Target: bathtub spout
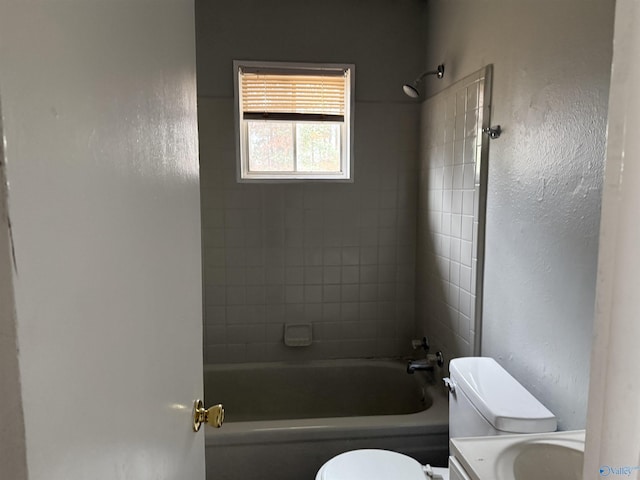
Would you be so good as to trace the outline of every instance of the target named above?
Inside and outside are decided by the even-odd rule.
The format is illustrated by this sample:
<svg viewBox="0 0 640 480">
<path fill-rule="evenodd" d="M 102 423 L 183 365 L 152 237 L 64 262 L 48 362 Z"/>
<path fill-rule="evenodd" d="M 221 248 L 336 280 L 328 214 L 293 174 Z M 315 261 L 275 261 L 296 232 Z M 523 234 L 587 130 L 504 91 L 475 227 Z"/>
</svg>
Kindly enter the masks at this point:
<svg viewBox="0 0 640 480">
<path fill-rule="evenodd" d="M 425 371 L 433 371 L 435 367 L 426 360 L 418 360 L 416 361 L 409 361 L 407 365 L 407 374 L 414 374 L 415 370 Z"/>
<path fill-rule="evenodd" d="M 434 354 L 427 354 L 426 358 L 421 360 L 409 360 L 407 367 L 407 373 L 412 374 L 417 370 L 425 371 L 429 371 L 433 372 L 436 364 L 439 367 L 443 367 L 444 363 L 444 358 L 442 353 L 443 352 L 439 351 Z"/>
</svg>

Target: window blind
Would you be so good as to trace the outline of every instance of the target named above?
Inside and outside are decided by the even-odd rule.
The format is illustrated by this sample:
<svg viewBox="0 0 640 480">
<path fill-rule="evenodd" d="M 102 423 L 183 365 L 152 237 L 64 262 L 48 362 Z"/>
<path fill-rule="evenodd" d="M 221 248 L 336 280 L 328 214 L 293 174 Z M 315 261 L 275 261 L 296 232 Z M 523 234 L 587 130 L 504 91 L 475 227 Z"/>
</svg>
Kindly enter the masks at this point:
<svg viewBox="0 0 640 480">
<path fill-rule="evenodd" d="M 240 71 L 240 78 L 242 101 L 242 111 L 244 119 L 303 120 L 312 121 L 344 121 L 345 106 L 346 74 L 342 71 L 332 71 L 327 74 L 314 72 L 310 74 L 297 73 L 293 74 L 281 73 Z"/>
</svg>

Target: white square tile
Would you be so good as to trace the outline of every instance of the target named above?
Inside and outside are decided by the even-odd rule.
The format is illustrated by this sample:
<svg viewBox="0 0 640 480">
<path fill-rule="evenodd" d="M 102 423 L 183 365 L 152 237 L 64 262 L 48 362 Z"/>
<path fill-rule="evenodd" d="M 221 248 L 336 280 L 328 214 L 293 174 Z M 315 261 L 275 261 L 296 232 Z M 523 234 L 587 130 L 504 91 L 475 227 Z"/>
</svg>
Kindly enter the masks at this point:
<svg viewBox="0 0 640 480">
<path fill-rule="evenodd" d="M 311 248 L 304 248 L 304 266 L 321 266 L 323 262 L 323 249 L 319 247 L 315 247 Z"/>
<path fill-rule="evenodd" d="M 265 290 L 264 286 L 260 285 L 252 285 L 245 288 L 246 294 L 246 299 L 247 305 L 263 305 L 265 302 Z"/>
<path fill-rule="evenodd" d="M 323 249 L 323 264 L 326 266 L 340 265 L 342 262 L 342 253 L 341 248 L 337 247 L 329 247 Z"/>
<path fill-rule="evenodd" d="M 452 197 L 451 212 L 454 214 L 461 214 L 462 210 L 463 196 L 463 192 L 460 190 L 456 190 L 452 191 Z"/>
<path fill-rule="evenodd" d="M 430 189 L 438 190 L 443 188 L 444 167 L 438 167 L 430 170 L 430 176 L 431 182 Z"/>
<path fill-rule="evenodd" d="M 447 281 L 449 280 L 450 268 L 450 262 L 449 258 L 443 257 L 438 257 L 438 269 L 441 277 L 443 281 Z"/>
<path fill-rule="evenodd" d="M 285 246 L 290 247 L 302 247 L 304 243 L 304 230 L 301 228 L 286 228 L 284 231 L 284 242 Z"/>
<path fill-rule="evenodd" d="M 281 285 L 267 285 L 265 288 L 265 303 L 268 305 L 280 304 L 284 303 L 284 287 Z"/>
<path fill-rule="evenodd" d="M 359 266 L 343 266 L 341 270 L 341 284 L 353 284 L 358 283 L 359 279 Z"/>
<path fill-rule="evenodd" d="M 454 165 L 453 168 L 453 175 L 452 188 L 455 189 L 459 189 L 463 188 L 463 165 Z"/>
<path fill-rule="evenodd" d="M 473 190 L 475 187 L 475 165 L 464 164 L 462 188 L 469 190 Z"/>
<path fill-rule="evenodd" d="M 450 233 L 453 238 L 460 239 L 462 232 L 462 216 L 459 214 L 451 214 L 451 229 Z"/>
<path fill-rule="evenodd" d="M 465 120 L 465 137 L 469 137 L 476 136 L 478 132 L 477 131 L 478 122 L 477 124 L 478 117 L 478 111 L 474 109 L 468 109 L 466 113 Z"/>
<path fill-rule="evenodd" d="M 285 302 L 291 304 L 301 304 L 304 300 L 304 290 L 302 285 L 287 285 L 285 288 Z"/>
<path fill-rule="evenodd" d="M 323 287 L 319 285 L 306 285 L 304 288 L 304 302 L 308 304 L 309 303 L 318 303 L 322 302 L 323 298 Z"/>
<path fill-rule="evenodd" d="M 376 247 L 364 247 L 360 249 L 360 265 L 373 265 L 377 264 L 378 250 Z"/>
<path fill-rule="evenodd" d="M 245 264 L 248 266 L 262 266 L 265 264 L 264 255 L 264 248 L 245 248 Z"/>
<path fill-rule="evenodd" d="M 443 189 L 445 190 L 455 188 L 453 187 L 454 183 L 454 166 L 445 166 L 443 172 Z"/>
<path fill-rule="evenodd" d="M 298 247 L 290 247 L 285 250 L 284 255 L 284 262 L 286 266 L 304 265 L 304 252 L 302 248 Z"/>
<path fill-rule="evenodd" d="M 460 298 L 459 291 L 460 293 L 459 287 L 451 283 L 448 284 L 447 299 L 447 304 L 452 308 L 458 311 L 459 307 L 459 296 Z"/>
<path fill-rule="evenodd" d="M 430 149 L 428 166 L 432 167 L 441 167 L 445 165 L 445 144 L 443 143 L 444 139 L 444 128 L 440 125 L 439 141 L 433 145 L 436 145 Z"/>
<path fill-rule="evenodd" d="M 375 226 L 370 228 L 359 228 L 359 245 L 361 248 L 366 247 L 373 247 L 377 246 L 379 242 L 378 237 L 378 230 Z"/>
<path fill-rule="evenodd" d="M 440 237 L 440 247 L 437 251 L 436 249 L 436 254 L 443 257 L 450 258 L 451 250 L 451 237 L 444 235 Z"/>
<path fill-rule="evenodd" d="M 226 269 L 222 267 L 215 267 L 213 268 L 207 268 L 205 271 L 205 286 L 222 286 L 226 285 Z"/>
<path fill-rule="evenodd" d="M 226 305 L 226 293 L 227 287 L 208 286 L 205 293 L 205 298 L 207 309 L 213 306 L 222 306 Z"/>
<path fill-rule="evenodd" d="M 460 258 L 460 262 L 466 266 L 471 267 L 473 246 L 472 242 L 462 241 L 461 244 Z"/>
<path fill-rule="evenodd" d="M 464 164 L 464 140 L 456 140 L 453 144 L 453 164 L 455 165 Z"/>
<path fill-rule="evenodd" d="M 378 285 L 369 283 L 370 284 L 360 284 L 359 289 L 359 302 L 375 302 L 378 298 Z"/>
<path fill-rule="evenodd" d="M 448 190 L 443 190 L 442 197 L 443 201 L 442 202 L 442 211 L 445 213 L 451 213 L 452 211 L 453 191 L 450 189 L 446 189 Z"/>
<path fill-rule="evenodd" d="M 450 273 L 449 282 L 454 285 L 460 287 L 460 264 L 456 262 L 451 262 L 450 265 Z"/>
<path fill-rule="evenodd" d="M 323 282 L 325 285 L 330 284 L 337 284 L 341 283 L 341 266 L 324 266 L 323 269 Z"/>
<path fill-rule="evenodd" d="M 474 208 L 475 190 L 464 190 L 462 194 L 463 194 L 462 212 L 463 215 L 467 215 L 474 216 Z"/>
<path fill-rule="evenodd" d="M 334 227 L 330 228 L 328 227 L 323 230 L 322 235 L 322 242 L 323 246 L 328 247 L 338 246 L 342 245 L 343 238 L 342 233 L 342 228 Z"/>
<path fill-rule="evenodd" d="M 441 146 L 443 158 L 443 164 L 446 168 L 446 166 L 452 166 L 454 163 L 454 145 L 453 141 L 449 141 Z"/>
<path fill-rule="evenodd" d="M 246 267 L 230 267 L 225 270 L 225 280 L 224 284 L 228 286 L 241 286 L 246 284 Z"/>
<path fill-rule="evenodd" d="M 377 282 L 378 278 L 378 269 L 377 265 L 361 265 L 360 268 L 360 282 L 365 283 L 373 283 Z"/>
<path fill-rule="evenodd" d="M 455 137 L 455 129 L 456 125 L 455 122 L 455 118 L 451 117 L 453 118 L 445 120 L 444 131 L 444 141 L 445 145 L 449 144 L 453 142 Z M 446 155 L 445 157 L 445 163 L 446 161 Z"/>
<path fill-rule="evenodd" d="M 227 305 L 246 305 L 246 290 L 244 286 L 228 286 L 226 289 L 226 301 Z"/>
<path fill-rule="evenodd" d="M 304 266 L 304 285 L 318 284 L 322 284 L 323 280 L 323 267 L 319 266 Z"/>
<path fill-rule="evenodd" d="M 476 138 L 466 138 L 464 142 L 464 164 L 476 164 L 476 151 L 477 153 Z"/>
<path fill-rule="evenodd" d="M 471 216 L 467 216 L 463 215 L 461 218 L 462 225 L 461 238 L 467 241 L 473 241 L 473 232 L 474 218 Z"/>
<path fill-rule="evenodd" d="M 464 290 L 459 290 L 459 309 L 462 314 L 468 317 L 471 315 L 471 295 Z"/>
<path fill-rule="evenodd" d="M 272 285 L 279 284 L 284 284 L 284 268 L 280 266 L 267 266 L 265 269 L 265 280 L 266 284 Z"/>
<path fill-rule="evenodd" d="M 432 196 L 432 200 L 430 205 L 432 210 L 438 211 L 442 211 L 443 207 L 443 190 L 435 190 L 431 192 Z"/>
<path fill-rule="evenodd" d="M 451 233 L 451 214 L 449 213 L 443 213 L 442 216 L 442 221 L 441 230 L 442 234 L 446 235 L 450 235 Z"/>
<path fill-rule="evenodd" d="M 360 211 L 358 215 L 357 222 L 359 227 L 378 227 L 378 209 L 367 208 Z"/>
<path fill-rule="evenodd" d="M 397 244 L 397 237 L 398 231 L 394 228 L 378 228 L 378 244 L 381 246 L 392 246 Z"/>
<path fill-rule="evenodd" d="M 343 229 L 342 234 L 342 246 L 358 246 L 360 238 L 360 232 L 358 228 L 354 226 L 355 227 L 347 227 Z"/>
<path fill-rule="evenodd" d="M 459 274 L 459 284 L 460 288 L 468 292 L 471 292 L 471 268 L 461 264 Z"/>
<path fill-rule="evenodd" d="M 450 259 L 455 262 L 461 262 L 461 241 L 457 238 L 452 237 L 451 240 L 450 255 Z"/>
<path fill-rule="evenodd" d="M 225 247 L 225 240 L 224 229 L 220 228 L 211 228 L 209 229 L 203 229 L 203 244 L 205 248 L 210 247 Z"/>
<path fill-rule="evenodd" d="M 285 283 L 288 285 L 299 285 L 303 284 L 304 274 L 304 270 L 302 266 L 294 266 L 290 267 L 285 267 Z"/>
<path fill-rule="evenodd" d="M 344 247 L 341 253 L 341 257 L 342 265 L 359 265 L 360 249 L 357 247 Z"/>
<path fill-rule="evenodd" d="M 313 247 L 322 247 L 324 243 L 324 235 L 325 231 L 321 228 L 304 228 L 304 248 Z"/>
<path fill-rule="evenodd" d="M 469 342 L 472 340 L 470 325 L 471 321 L 468 317 L 461 313 L 458 318 L 458 332 L 464 341 Z"/>
<path fill-rule="evenodd" d="M 454 141 L 464 139 L 465 135 L 465 117 L 464 112 L 462 115 L 456 116 L 455 122 Z"/>
<path fill-rule="evenodd" d="M 344 301 L 341 303 L 340 314 L 340 318 L 341 322 L 357 321 L 359 316 L 359 305 L 357 301 L 357 286 L 356 288 L 355 301 Z M 343 293 L 343 300 L 345 296 Z M 349 297 L 352 295 L 346 295 Z"/>
<path fill-rule="evenodd" d="M 323 288 L 323 296 L 322 298 L 323 302 L 327 302 L 331 303 L 336 302 L 340 302 L 340 295 L 341 289 L 340 285 L 325 285 Z"/>
<path fill-rule="evenodd" d="M 380 246 L 378 249 L 378 255 L 379 275 L 381 275 L 381 279 L 385 268 L 391 266 L 395 267 L 396 263 L 396 248 L 393 246 Z"/>
<path fill-rule="evenodd" d="M 207 326 L 218 325 L 224 325 L 226 322 L 226 307 L 220 306 L 207 305 L 205 311 L 205 323 Z"/>
<path fill-rule="evenodd" d="M 332 321 L 338 321 L 340 313 L 340 303 L 323 303 L 322 308 L 323 322 Z"/>
</svg>

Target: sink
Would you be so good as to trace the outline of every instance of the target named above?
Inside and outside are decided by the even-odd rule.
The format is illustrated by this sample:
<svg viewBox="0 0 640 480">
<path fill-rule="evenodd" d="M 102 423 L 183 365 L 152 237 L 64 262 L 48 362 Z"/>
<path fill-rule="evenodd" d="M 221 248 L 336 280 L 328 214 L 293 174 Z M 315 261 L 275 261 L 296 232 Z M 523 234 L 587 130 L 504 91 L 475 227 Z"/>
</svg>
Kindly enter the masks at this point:
<svg viewBox="0 0 640 480">
<path fill-rule="evenodd" d="M 582 480 L 584 452 L 584 442 L 564 440 L 563 442 L 539 440 L 520 442 L 506 448 L 498 457 L 496 463 L 496 475 L 497 479 L 536 480 L 547 478 L 557 480 Z"/>
<path fill-rule="evenodd" d="M 543 479 L 564 480 L 582 480 L 584 452 L 584 431 L 537 434 L 513 435 L 451 439 L 451 454 L 457 459 L 472 480 L 539 480 Z"/>
</svg>

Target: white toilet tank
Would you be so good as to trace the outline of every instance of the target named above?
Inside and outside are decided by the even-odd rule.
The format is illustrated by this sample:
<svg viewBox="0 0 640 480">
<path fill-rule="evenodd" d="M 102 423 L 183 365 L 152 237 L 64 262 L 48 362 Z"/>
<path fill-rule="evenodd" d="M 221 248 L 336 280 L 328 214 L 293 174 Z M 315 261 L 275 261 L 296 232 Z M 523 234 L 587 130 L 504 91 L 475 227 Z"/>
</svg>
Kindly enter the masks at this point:
<svg viewBox="0 0 640 480">
<path fill-rule="evenodd" d="M 556 417 L 494 360 L 486 357 L 466 357 L 453 359 L 450 363 L 450 376 L 453 389 L 449 395 L 449 422 L 450 438 L 525 433 L 539 433 L 556 431 L 557 426 Z"/>
</svg>

